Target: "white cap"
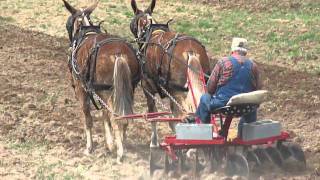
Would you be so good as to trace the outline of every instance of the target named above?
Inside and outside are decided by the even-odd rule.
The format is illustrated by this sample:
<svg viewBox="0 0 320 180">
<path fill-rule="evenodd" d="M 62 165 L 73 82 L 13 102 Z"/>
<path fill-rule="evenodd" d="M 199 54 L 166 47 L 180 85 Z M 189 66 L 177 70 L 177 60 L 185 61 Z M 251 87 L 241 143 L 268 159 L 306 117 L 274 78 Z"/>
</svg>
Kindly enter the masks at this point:
<svg viewBox="0 0 320 180">
<path fill-rule="evenodd" d="M 247 52 L 248 48 L 248 44 L 247 39 L 235 37 L 236 38 L 233 38 L 231 47 L 231 51 L 242 51 Z"/>
</svg>

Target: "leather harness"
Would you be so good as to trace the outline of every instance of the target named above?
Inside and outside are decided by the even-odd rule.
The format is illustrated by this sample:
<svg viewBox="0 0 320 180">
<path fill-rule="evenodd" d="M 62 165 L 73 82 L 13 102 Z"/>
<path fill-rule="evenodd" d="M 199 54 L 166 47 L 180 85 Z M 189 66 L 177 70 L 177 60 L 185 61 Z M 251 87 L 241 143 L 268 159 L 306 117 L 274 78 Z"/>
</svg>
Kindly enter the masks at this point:
<svg viewBox="0 0 320 180">
<path fill-rule="evenodd" d="M 151 43 L 150 40 L 154 34 L 159 33 L 170 32 L 168 24 L 151 24 L 150 26 L 141 39 L 139 46 L 139 53 L 143 54 L 139 58 L 142 62 L 142 71 L 143 75 L 153 80 L 155 83 L 156 89 L 162 99 L 166 96 L 162 91 L 159 85 L 166 87 L 164 88 L 174 89 L 180 91 L 188 91 L 188 88 L 171 82 L 169 84 L 171 64 L 173 58 L 178 59 L 177 57 L 173 57 L 174 50 L 178 42 L 186 40 L 192 40 L 197 42 L 204 47 L 197 39 L 188 36 L 177 34 L 170 40 L 164 45 L 159 42 L 157 43 Z M 162 49 L 162 53 L 161 55 L 160 62 L 156 64 L 157 74 L 152 74 L 146 69 L 144 65 L 146 62 L 146 54 L 148 47 L 152 46 L 152 44 Z M 169 55 L 169 63 L 168 67 L 167 74 L 162 74 L 163 60 L 165 55 Z M 185 64 L 183 60 L 178 60 L 189 68 L 192 68 Z"/>
<path fill-rule="evenodd" d="M 93 97 L 93 93 L 91 92 L 97 91 L 112 90 L 113 86 L 109 84 L 101 84 L 95 83 L 94 77 L 95 77 L 96 70 L 97 56 L 100 48 L 105 45 L 110 44 L 114 42 L 122 42 L 127 44 L 130 49 L 134 52 L 136 52 L 132 45 L 125 40 L 125 39 L 114 36 L 110 37 L 98 42 L 95 41 L 94 46 L 90 50 L 87 62 L 87 67 L 85 68 L 83 73 L 76 73 L 76 69 L 73 67 L 72 61 L 76 61 L 73 56 L 73 54 L 77 54 L 77 52 L 89 35 L 96 35 L 102 33 L 100 27 L 101 26 L 96 26 L 90 25 L 92 26 L 82 26 L 77 34 L 73 39 L 73 47 L 77 47 L 72 50 L 71 54 L 68 65 L 70 70 L 72 73 L 74 78 L 80 80 L 94 105 L 99 111 L 102 107 L 99 108 L 95 101 Z M 136 86 L 140 80 L 140 76 L 138 76 L 133 78 L 132 83 L 133 87 L 137 87 Z"/>
</svg>

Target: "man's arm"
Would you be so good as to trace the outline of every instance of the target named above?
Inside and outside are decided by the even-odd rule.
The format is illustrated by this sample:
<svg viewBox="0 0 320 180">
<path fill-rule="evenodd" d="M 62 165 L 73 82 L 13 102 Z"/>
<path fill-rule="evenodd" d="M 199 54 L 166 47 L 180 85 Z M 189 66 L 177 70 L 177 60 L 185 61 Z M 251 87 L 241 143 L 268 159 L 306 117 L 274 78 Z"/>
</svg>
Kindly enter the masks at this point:
<svg viewBox="0 0 320 180">
<path fill-rule="evenodd" d="M 215 93 L 218 83 L 219 79 L 219 75 L 222 67 L 221 64 L 222 66 L 222 62 L 220 59 L 216 64 L 210 76 L 207 84 L 208 92 L 209 94 L 213 95 Z"/>
</svg>

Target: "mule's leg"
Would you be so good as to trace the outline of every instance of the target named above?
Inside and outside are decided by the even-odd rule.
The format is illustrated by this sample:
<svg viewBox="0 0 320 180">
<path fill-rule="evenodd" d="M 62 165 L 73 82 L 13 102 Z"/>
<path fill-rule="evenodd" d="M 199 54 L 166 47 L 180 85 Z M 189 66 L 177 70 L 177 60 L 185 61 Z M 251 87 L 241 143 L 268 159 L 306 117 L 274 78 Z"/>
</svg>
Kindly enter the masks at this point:
<svg viewBox="0 0 320 180">
<path fill-rule="evenodd" d="M 179 110 L 175 103 L 170 100 L 170 107 L 172 114 L 173 112 L 174 117 L 179 117 L 178 112 Z M 169 126 L 173 133 L 175 133 L 175 128 L 176 122 L 169 122 Z"/>
<path fill-rule="evenodd" d="M 158 141 L 157 128 L 157 123 L 155 122 L 151 122 L 151 126 L 152 130 L 150 146 L 151 148 L 154 147 L 158 147 L 159 145 Z M 156 108 L 154 99 L 150 96 L 148 92 L 145 91 L 147 90 L 143 90 L 146 98 L 147 98 L 147 102 L 148 110 L 149 113 L 154 112 L 158 111 L 157 110 Z M 152 95 L 154 95 L 153 93 Z"/>
<path fill-rule="evenodd" d="M 123 127 L 123 136 L 122 134 L 123 139 L 123 143 L 126 144 L 126 140 L 127 138 L 126 134 L 128 126 L 128 124 L 124 124 Z"/>
<path fill-rule="evenodd" d="M 88 154 L 92 153 L 93 149 L 92 130 L 93 123 L 91 114 L 90 113 L 90 101 L 88 96 L 81 86 L 77 86 L 76 89 L 76 94 L 78 94 L 79 99 L 83 113 L 84 117 L 84 119 L 83 123 L 85 128 L 86 138 L 86 149 L 84 153 L 88 155 Z"/>
<path fill-rule="evenodd" d="M 103 110 L 103 120 L 105 133 L 106 149 L 109 149 L 110 152 L 113 152 L 114 151 L 113 136 L 112 131 L 110 125 L 111 127 L 110 120 L 110 113 L 106 111 L 108 110 Z"/>
<path fill-rule="evenodd" d="M 158 139 L 157 130 L 157 126 L 156 122 L 152 122 L 151 125 L 152 129 L 151 140 L 150 146 L 151 148 L 155 147 L 159 147 Z"/>
<path fill-rule="evenodd" d="M 122 163 L 123 155 L 124 153 L 123 138 L 125 123 L 123 122 L 116 122 L 116 120 L 112 119 L 115 121 L 111 121 L 115 137 L 115 141 L 117 146 L 117 163 L 120 164 Z M 125 119 L 124 121 L 126 121 Z"/>
<path fill-rule="evenodd" d="M 187 109 L 185 101 L 184 102 L 185 97 L 185 93 L 181 92 L 172 92 L 173 97 L 180 106 L 186 110 Z M 181 118 L 183 117 L 184 113 L 180 107 L 178 107 L 176 103 L 171 100 L 170 101 L 170 108 L 174 116 L 174 117 Z M 177 123 L 175 122 L 169 122 L 169 126 L 171 130 L 175 133 L 175 127 Z"/>
</svg>

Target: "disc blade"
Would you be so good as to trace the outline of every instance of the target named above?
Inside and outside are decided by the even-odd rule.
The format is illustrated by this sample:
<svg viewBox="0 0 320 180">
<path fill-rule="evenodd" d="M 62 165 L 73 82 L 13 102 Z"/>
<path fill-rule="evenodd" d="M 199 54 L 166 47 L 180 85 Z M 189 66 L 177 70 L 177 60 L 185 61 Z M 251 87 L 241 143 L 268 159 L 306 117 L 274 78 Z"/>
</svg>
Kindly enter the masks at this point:
<svg viewBox="0 0 320 180">
<path fill-rule="evenodd" d="M 277 144 L 277 148 L 279 151 L 281 155 L 283 160 L 284 160 L 288 159 L 291 155 L 291 153 L 288 147 L 288 143 L 282 142 L 278 142 Z"/>
<path fill-rule="evenodd" d="M 253 150 L 255 151 L 253 151 L 256 155 L 258 158 L 260 162 L 260 164 L 263 164 L 270 161 L 270 159 L 269 159 L 267 154 L 264 148 L 259 147 L 255 149 Z"/>
<path fill-rule="evenodd" d="M 290 151 L 292 156 L 295 160 L 299 161 L 301 166 L 305 168 L 306 168 L 306 162 L 305 155 L 302 149 L 299 145 L 295 144 L 291 143 L 293 144 L 291 144 L 288 146 L 289 150 Z"/>
<path fill-rule="evenodd" d="M 283 160 L 281 155 L 277 148 L 273 147 L 268 147 L 264 150 L 266 151 L 268 156 L 271 161 L 272 162 L 277 165 L 277 166 L 281 168 L 283 164 Z"/>
<path fill-rule="evenodd" d="M 260 160 L 256 154 L 255 154 L 253 150 L 249 150 L 247 153 L 247 161 L 250 162 L 254 163 L 254 166 L 260 166 L 262 164 Z"/>
<path fill-rule="evenodd" d="M 238 175 L 241 176 L 245 177 L 249 177 L 249 166 L 247 160 L 242 154 L 234 153 L 232 154 L 228 154 L 226 161 L 226 166 L 225 173 L 230 176 Z"/>
</svg>

